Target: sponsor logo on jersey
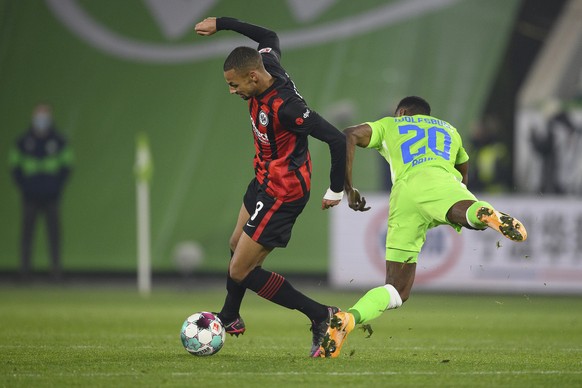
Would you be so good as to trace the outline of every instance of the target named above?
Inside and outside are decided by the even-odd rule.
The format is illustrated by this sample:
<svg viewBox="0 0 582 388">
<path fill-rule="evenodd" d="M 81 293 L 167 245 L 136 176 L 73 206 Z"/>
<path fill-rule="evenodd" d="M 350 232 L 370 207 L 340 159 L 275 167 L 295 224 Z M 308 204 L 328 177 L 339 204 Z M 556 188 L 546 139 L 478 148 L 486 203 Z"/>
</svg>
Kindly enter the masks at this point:
<svg viewBox="0 0 582 388">
<path fill-rule="evenodd" d="M 296 125 L 301 125 L 304 123 L 304 119 L 307 119 L 311 113 L 309 109 L 305 109 L 307 110 L 302 114 L 302 117 L 297 117 L 295 121 Z"/>
<path fill-rule="evenodd" d="M 270 142 L 266 133 L 263 133 L 257 128 L 253 119 L 251 115 L 251 122 L 253 131 L 255 136 L 258 140 L 259 141 L 264 144 L 268 144 Z"/>
</svg>

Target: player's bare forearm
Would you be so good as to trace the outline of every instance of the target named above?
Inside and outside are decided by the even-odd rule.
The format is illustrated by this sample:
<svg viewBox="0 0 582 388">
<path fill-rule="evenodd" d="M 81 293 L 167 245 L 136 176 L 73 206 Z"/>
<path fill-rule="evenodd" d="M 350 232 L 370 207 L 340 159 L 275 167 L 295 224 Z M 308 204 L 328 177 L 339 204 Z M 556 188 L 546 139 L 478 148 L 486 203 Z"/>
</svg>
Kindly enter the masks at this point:
<svg viewBox="0 0 582 388">
<path fill-rule="evenodd" d="M 468 174 L 469 164 L 470 163 L 467 162 L 456 165 L 455 164 L 455 168 L 461 173 L 462 177 L 462 183 L 466 185 L 467 187 L 468 183 Z"/>
<path fill-rule="evenodd" d="M 344 130 L 346 137 L 346 166 L 344 188 L 348 198 L 348 203 L 351 208 L 356 211 L 365 211 L 370 209 L 370 207 L 365 207 L 366 203 L 365 198 L 360 196 L 359 191 L 353 187 L 352 180 L 352 168 L 355 155 L 356 146 L 363 147 L 367 147 L 371 139 L 372 131 L 368 124 L 355 125 Z"/>
<path fill-rule="evenodd" d="M 356 126 L 348 127 L 343 131 L 346 136 L 346 171 L 344 188 L 347 192 L 353 189 L 352 181 L 352 168 L 355 155 L 355 150 L 356 146 L 363 147 L 367 147 L 371 138 L 372 131 L 368 124 L 361 124 Z"/>
</svg>

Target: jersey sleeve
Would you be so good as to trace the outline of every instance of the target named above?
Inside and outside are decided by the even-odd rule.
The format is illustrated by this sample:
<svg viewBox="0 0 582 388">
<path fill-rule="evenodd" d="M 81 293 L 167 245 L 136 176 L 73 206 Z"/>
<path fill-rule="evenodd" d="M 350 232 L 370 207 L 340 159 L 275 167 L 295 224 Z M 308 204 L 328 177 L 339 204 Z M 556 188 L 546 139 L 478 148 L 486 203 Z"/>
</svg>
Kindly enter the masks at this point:
<svg viewBox="0 0 582 388">
<path fill-rule="evenodd" d="M 469 160 L 469 156 L 465 149 L 462 147 L 460 147 L 455 161 L 455 165 L 458 165 L 466 162 Z"/>
<path fill-rule="evenodd" d="M 346 153 L 346 140 L 345 135 L 322 117 L 316 111 L 311 111 L 301 99 L 297 98 L 292 98 L 283 105 L 279 111 L 279 119 L 282 125 L 288 130 L 298 134 L 309 135 L 323 142 L 328 144 L 331 159 L 330 180 L 330 189 L 335 192 L 338 193 L 343 191 L 345 175 Z"/>
<path fill-rule="evenodd" d="M 382 149 L 382 142 L 384 139 L 387 126 L 385 120 L 382 119 L 374 122 L 365 122 L 370 126 L 372 130 L 372 135 L 369 143 L 367 148 Z"/>
<path fill-rule="evenodd" d="M 281 54 L 278 35 L 273 31 L 263 27 L 241 21 L 237 19 L 229 17 L 218 17 L 216 21 L 217 30 L 232 30 L 248 37 L 258 43 L 258 50 L 270 49 L 276 53 L 277 58 L 280 58 Z"/>
<path fill-rule="evenodd" d="M 259 50 L 266 70 L 269 71 L 274 67 L 280 71 L 285 72 L 280 63 L 280 54 L 276 51 L 268 47 L 267 48 L 263 48 Z"/>
<path fill-rule="evenodd" d="M 319 123 L 320 116 L 314 112 L 311 111 L 303 100 L 298 97 L 292 97 L 285 101 L 285 103 L 279 108 L 279 120 L 286 130 L 296 133 L 309 135 Z"/>
</svg>

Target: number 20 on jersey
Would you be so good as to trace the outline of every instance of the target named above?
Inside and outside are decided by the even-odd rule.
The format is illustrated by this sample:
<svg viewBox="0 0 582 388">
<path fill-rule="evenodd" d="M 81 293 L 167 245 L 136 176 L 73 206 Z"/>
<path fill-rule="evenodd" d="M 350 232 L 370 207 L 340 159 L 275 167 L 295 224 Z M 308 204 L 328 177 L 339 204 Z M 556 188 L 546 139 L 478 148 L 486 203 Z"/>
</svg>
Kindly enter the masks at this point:
<svg viewBox="0 0 582 388">
<path fill-rule="evenodd" d="M 434 154 L 450 161 L 451 135 L 443 128 L 435 126 L 425 129 L 415 125 L 403 125 L 398 127 L 400 134 L 404 135 L 410 132 L 415 132 L 415 135 L 411 138 L 405 141 L 401 146 L 401 151 L 404 164 L 410 163 L 417 157 L 427 153 L 426 145 L 421 145 L 416 152 L 412 151 L 416 148 L 415 145 L 428 137 L 428 147 Z M 444 141 L 439 145 L 438 139 L 442 136 Z"/>
</svg>

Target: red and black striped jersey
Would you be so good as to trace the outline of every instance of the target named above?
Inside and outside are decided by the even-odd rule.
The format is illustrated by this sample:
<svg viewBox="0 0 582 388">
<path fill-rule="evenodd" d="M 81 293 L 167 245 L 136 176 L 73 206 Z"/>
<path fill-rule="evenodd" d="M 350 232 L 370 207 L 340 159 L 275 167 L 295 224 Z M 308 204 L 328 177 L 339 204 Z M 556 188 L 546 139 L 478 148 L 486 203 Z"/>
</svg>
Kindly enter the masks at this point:
<svg viewBox="0 0 582 388">
<path fill-rule="evenodd" d="M 260 95 L 249 99 L 248 101 L 255 146 L 254 166 L 257 179 L 269 195 L 279 198 L 286 202 L 296 200 L 304 196 L 311 190 L 311 161 L 308 149 L 308 136 L 313 128 L 318 122 L 318 116 L 309 109 L 307 105 L 296 89 L 292 81 L 280 64 L 276 53 L 269 48 L 264 48 L 260 50 L 265 68 L 275 79 L 273 85 Z"/>
<path fill-rule="evenodd" d="M 275 79 L 273 84 L 263 93 L 248 100 L 256 153 L 253 161 L 257 179 L 268 194 L 285 202 L 297 200 L 307 195 L 311 187 L 311 161 L 308 149 L 308 135 L 328 144 L 331 156 L 330 189 L 338 194 L 343 190 L 345 171 L 345 135 L 307 106 L 306 102 L 297 91 L 294 84 L 280 63 L 281 52 L 277 34 L 273 31 L 229 17 L 221 17 L 216 20 L 217 30 L 232 30 L 242 34 L 259 43 L 258 49 L 261 54 L 265 68 Z"/>
</svg>

